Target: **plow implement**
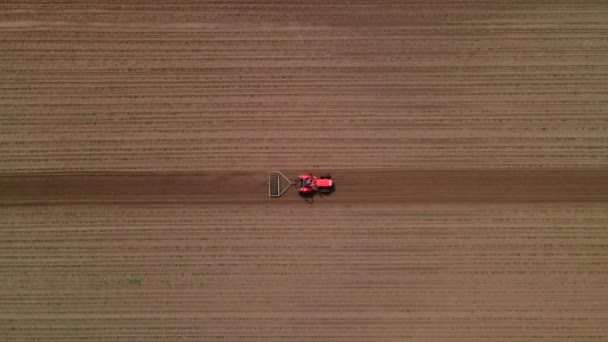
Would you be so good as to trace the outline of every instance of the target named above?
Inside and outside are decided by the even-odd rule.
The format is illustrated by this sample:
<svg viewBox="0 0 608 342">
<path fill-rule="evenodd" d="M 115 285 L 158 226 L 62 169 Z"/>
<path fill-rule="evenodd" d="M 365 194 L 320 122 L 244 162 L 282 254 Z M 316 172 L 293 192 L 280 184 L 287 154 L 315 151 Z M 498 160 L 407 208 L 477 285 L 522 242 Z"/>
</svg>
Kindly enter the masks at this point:
<svg viewBox="0 0 608 342">
<path fill-rule="evenodd" d="M 294 183 L 279 171 L 268 171 L 268 183 L 269 197 L 281 197 L 290 187 Z"/>
</svg>

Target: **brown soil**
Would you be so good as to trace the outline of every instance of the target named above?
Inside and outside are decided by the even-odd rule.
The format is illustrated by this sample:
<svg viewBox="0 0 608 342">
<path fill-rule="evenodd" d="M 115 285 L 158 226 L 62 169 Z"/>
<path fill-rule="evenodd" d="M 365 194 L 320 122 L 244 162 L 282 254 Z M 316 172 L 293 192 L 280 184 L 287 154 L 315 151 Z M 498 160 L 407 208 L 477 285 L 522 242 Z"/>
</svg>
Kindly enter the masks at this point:
<svg viewBox="0 0 608 342">
<path fill-rule="evenodd" d="M 519 170 L 420 171 L 386 170 L 333 170 L 333 177 L 337 185 L 337 191 L 329 196 L 316 196 L 325 205 L 338 205 L 360 203 L 375 203 L 398 204 L 413 202 L 515 202 L 608 202 L 608 170 Z M 15 206 L 33 204 L 144 204 L 148 203 L 169 204 L 174 203 L 225 204 L 246 205 L 271 203 L 277 205 L 302 202 L 294 186 L 280 199 L 268 198 L 267 174 L 263 172 L 227 172 L 181 172 L 177 173 L 129 172 L 47 173 L 21 174 L 5 174 L 0 179 L 0 204 Z M 296 173 L 284 172 L 296 179 Z"/>
<path fill-rule="evenodd" d="M 608 229 L 608 122 L 607 9 L 605 1 L 540 0 L 536 1 L 387 1 L 17 1 L 0 3 L 0 341 L 249 341 L 579 342 L 608 340 Z M 292 178 L 299 172 L 331 171 L 337 183 L 336 192 L 307 204 L 292 189 L 280 199 L 267 198 L 267 170 L 280 170 Z"/>
</svg>

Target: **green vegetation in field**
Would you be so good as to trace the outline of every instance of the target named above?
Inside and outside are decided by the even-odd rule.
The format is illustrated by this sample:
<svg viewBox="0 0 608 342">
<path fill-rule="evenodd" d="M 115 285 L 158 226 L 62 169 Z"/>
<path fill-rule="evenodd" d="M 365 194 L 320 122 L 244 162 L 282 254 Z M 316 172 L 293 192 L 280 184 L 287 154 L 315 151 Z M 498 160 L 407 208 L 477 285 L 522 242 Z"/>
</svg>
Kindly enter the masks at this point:
<svg viewBox="0 0 608 342">
<path fill-rule="evenodd" d="M 137 287 L 141 287 L 142 281 L 142 280 L 137 278 L 133 278 L 131 279 L 127 279 L 123 281 L 121 280 L 117 281 L 118 284 L 123 285 L 123 284 L 129 286 Z"/>
<path fill-rule="evenodd" d="M 141 286 L 141 279 L 128 279 L 128 280 L 127 284 L 131 286 Z"/>
</svg>

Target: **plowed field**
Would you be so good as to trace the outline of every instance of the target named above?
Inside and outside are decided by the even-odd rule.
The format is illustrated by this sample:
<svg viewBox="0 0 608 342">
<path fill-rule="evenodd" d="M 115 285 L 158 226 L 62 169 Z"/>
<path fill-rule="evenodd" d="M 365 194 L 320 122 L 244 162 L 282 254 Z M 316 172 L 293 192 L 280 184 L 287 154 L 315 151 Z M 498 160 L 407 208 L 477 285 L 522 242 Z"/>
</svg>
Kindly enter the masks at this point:
<svg viewBox="0 0 608 342">
<path fill-rule="evenodd" d="M 602 1 L 65 1 L 2 1 L 0 14 L 0 341 L 479 341 L 608 341 L 608 6 Z M 291 189 L 281 199 L 269 199 L 266 184 L 267 170 L 280 170 L 291 178 L 302 172 L 331 171 L 337 184 L 336 193 L 306 202 Z"/>
</svg>

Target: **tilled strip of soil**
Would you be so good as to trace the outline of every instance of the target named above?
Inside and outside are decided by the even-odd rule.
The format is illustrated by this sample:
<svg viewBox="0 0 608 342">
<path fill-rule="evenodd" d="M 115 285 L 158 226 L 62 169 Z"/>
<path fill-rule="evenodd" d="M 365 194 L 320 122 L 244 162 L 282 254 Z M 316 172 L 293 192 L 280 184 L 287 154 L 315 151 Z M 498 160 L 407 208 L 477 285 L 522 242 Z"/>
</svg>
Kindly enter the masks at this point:
<svg viewBox="0 0 608 342">
<path fill-rule="evenodd" d="M 314 198 L 325 205 L 352 203 L 449 202 L 595 202 L 608 200 L 608 171 L 603 169 L 591 170 L 467 170 L 451 171 L 358 170 L 339 170 L 332 173 L 336 184 L 336 192 L 329 196 Z M 0 174 L 0 205 L 100 204 L 109 203 L 159 203 L 244 204 L 291 203 L 303 201 L 292 187 L 280 200 L 267 198 L 267 174 L 262 172 L 88 172 L 84 173 L 66 173 Z"/>
</svg>

